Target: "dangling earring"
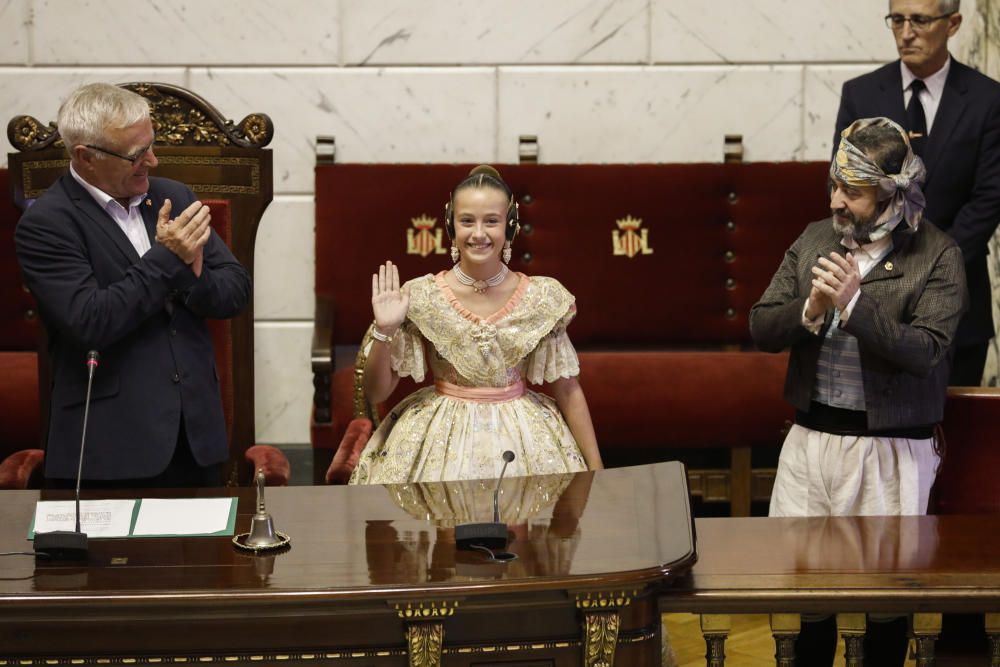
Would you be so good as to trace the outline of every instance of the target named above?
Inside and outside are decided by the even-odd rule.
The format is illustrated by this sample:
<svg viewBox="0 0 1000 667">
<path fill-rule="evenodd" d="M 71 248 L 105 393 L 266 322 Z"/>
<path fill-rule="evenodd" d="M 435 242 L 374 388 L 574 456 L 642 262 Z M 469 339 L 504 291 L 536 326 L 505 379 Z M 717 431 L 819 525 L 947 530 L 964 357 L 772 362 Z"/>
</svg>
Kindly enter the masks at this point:
<svg viewBox="0 0 1000 667">
<path fill-rule="evenodd" d="M 509 264 L 512 256 L 512 250 L 510 241 L 506 241 L 503 247 L 502 252 L 502 260 L 505 264 Z"/>
<path fill-rule="evenodd" d="M 453 244 L 451 247 L 450 252 L 451 258 L 454 264 L 457 264 L 460 260 L 460 252 L 457 246 Z"/>
</svg>

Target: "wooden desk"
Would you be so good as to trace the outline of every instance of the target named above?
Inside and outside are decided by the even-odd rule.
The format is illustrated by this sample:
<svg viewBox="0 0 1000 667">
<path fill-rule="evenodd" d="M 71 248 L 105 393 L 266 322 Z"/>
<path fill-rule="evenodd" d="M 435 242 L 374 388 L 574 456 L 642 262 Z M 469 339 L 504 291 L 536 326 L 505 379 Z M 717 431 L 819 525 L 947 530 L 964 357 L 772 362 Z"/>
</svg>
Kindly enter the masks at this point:
<svg viewBox="0 0 1000 667">
<path fill-rule="evenodd" d="M 865 630 L 865 613 L 914 614 L 913 628 L 927 665 L 933 664 L 933 642 L 941 628 L 941 612 L 986 613 L 986 625 L 994 647 L 994 665 L 1000 664 L 1000 515 L 946 516 L 699 519 L 696 523 L 699 559 L 689 574 L 661 597 L 661 610 L 701 613 L 708 649 L 720 654 L 729 624 L 726 615 L 734 613 L 770 613 L 779 656 L 798 632 L 800 612 L 836 613 L 840 629 L 849 645 L 858 644 Z"/>
<path fill-rule="evenodd" d="M 658 665 L 660 658 L 658 596 L 673 579 L 688 570 L 695 557 L 684 470 L 679 463 L 668 463 L 573 475 L 505 479 L 501 511 L 516 537 L 510 548 L 520 557 L 507 565 L 486 563 L 480 555 L 455 551 L 451 525 L 468 520 L 488 520 L 492 512 L 492 482 L 360 487 L 298 487 L 267 489 L 267 503 L 278 530 L 289 534 L 293 544 L 288 552 L 264 558 L 243 555 L 225 538 L 93 540 L 87 566 L 37 563 L 29 557 L 0 557 L 0 665 L 68 665 L 79 659 L 123 659 L 136 664 L 173 664 L 406 665 L 598 665 L 615 656 L 619 665 Z M 7 491 L 0 494 L 0 552 L 31 549 L 24 539 L 39 492 Z M 247 531 L 253 508 L 250 490 L 239 490 L 238 532 Z M 198 491 L 202 496 L 231 495 L 232 489 Z"/>
</svg>

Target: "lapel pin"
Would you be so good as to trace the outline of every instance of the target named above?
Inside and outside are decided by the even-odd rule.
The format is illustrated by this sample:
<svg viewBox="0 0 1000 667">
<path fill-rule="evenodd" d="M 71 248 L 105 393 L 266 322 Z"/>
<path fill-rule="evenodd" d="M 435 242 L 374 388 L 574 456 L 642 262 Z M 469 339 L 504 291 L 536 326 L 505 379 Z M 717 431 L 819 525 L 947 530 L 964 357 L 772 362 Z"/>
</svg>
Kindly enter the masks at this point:
<svg viewBox="0 0 1000 667">
<path fill-rule="evenodd" d="M 887 261 L 884 265 L 885 270 L 888 271 L 892 271 L 894 267 L 893 263 L 891 261 Z"/>
<path fill-rule="evenodd" d="M 145 201 L 145 205 L 148 207 L 152 207 L 152 203 L 151 199 L 147 198 Z"/>
</svg>

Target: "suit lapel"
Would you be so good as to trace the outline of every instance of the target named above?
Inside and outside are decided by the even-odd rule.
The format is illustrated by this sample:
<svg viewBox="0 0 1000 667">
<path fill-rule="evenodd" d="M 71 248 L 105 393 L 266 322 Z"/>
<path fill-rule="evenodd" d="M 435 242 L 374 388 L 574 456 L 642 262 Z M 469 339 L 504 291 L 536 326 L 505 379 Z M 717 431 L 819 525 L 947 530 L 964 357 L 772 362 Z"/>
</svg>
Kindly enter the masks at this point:
<svg viewBox="0 0 1000 667">
<path fill-rule="evenodd" d="M 906 111 L 903 103 L 902 76 L 899 61 L 895 61 L 891 66 L 884 68 L 878 83 L 881 93 L 875 97 L 879 115 L 887 117 L 904 127 L 906 126 Z"/>
<path fill-rule="evenodd" d="M 861 281 L 861 285 L 881 280 L 902 278 L 905 274 L 905 267 L 907 256 L 906 249 L 913 239 L 913 235 L 906 231 L 906 222 L 902 220 L 892 234 L 893 242 L 893 247 L 885 257 L 877 264 L 871 268 Z"/>
<path fill-rule="evenodd" d="M 101 231 L 121 252 L 130 265 L 139 261 L 139 256 L 124 232 L 106 211 L 102 210 L 90 194 L 68 173 L 68 172 L 63 176 L 66 192 L 75 205 L 82 213 L 93 221 L 95 227 Z"/>
<path fill-rule="evenodd" d="M 156 244 L 156 226 L 159 208 L 163 202 L 156 197 L 151 190 L 139 205 L 139 210 L 147 232 L 151 246 Z"/>
<path fill-rule="evenodd" d="M 927 170 L 927 180 L 930 181 L 935 165 L 939 162 L 938 157 L 948 142 L 966 108 L 966 101 L 965 96 L 967 88 L 964 78 L 964 66 L 953 59 L 938 108 L 933 121 L 924 153 L 924 159 Z"/>
</svg>

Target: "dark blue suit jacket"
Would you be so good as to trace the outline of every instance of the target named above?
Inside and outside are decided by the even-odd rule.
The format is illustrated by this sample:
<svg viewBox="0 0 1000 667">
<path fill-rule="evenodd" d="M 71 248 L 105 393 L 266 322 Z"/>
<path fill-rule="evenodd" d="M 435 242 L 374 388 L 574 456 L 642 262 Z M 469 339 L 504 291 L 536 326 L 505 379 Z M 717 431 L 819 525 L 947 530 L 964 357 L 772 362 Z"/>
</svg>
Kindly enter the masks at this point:
<svg viewBox="0 0 1000 667">
<path fill-rule="evenodd" d="M 152 247 L 141 259 L 122 230 L 68 172 L 27 209 L 15 231 L 16 251 L 28 286 L 37 301 L 48 332 L 53 376 L 45 475 L 51 478 L 76 478 L 87 374 L 85 364 L 87 351 L 94 348 L 102 354 L 93 385 L 83 475 L 85 479 L 128 479 L 152 477 L 163 471 L 173 455 L 182 418 L 195 460 L 203 466 L 227 460 L 228 448 L 213 346 L 205 319 L 235 317 L 247 304 L 251 294 L 250 277 L 215 232 L 204 249 L 204 270 L 199 278 L 177 256 L 155 241 L 156 216 L 165 198 L 170 198 L 174 217 L 196 199 L 182 183 L 151 177 L 148 198 L 140 206 Z"/>
<path fill-rule="evenodd" d="M 927 181 L 924 187 L 927 202 L 926 217 L 956 240 L 963 254 L 970 298 L 969 309 L 960 324 L 956 337 L 958 346 L 985 342 L 994 335 L 987 261 L 987 244 L 1000 222 L 1000 83 L 952 59 L 943 94 L 926 145 L 924 158 L 927 168 Z M 858 118 L 884 116 L 906 126 L 900 65 L 898 60 L 874 71 L 846 82 L 843 87 L 834 140 L 834 152 L 839 144 L 841 131 Z"/>
</svg>

